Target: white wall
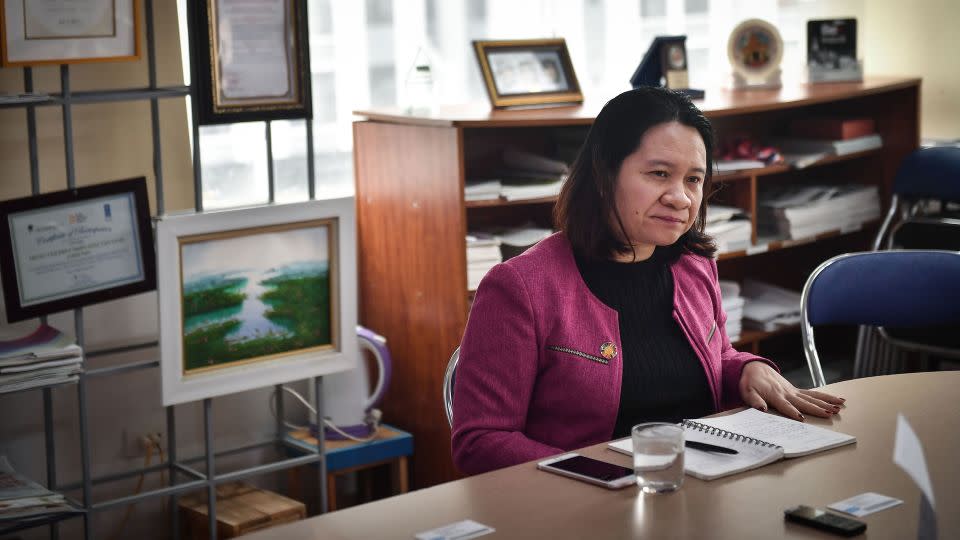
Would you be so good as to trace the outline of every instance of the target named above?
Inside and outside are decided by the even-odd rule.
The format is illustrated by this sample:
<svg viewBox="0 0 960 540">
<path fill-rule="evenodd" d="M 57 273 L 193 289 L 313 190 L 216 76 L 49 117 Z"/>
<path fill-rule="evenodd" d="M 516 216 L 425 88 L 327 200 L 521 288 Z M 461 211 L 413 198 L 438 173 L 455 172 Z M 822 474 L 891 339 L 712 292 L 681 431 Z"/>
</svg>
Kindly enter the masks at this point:
<svg viewBox="0 0 960 540">
<path fill-rule="evenodd" d="M 865 50 L 865 71 L 870 74 L 914 75 L 922 77 L 921 114 L 921 133 L 923 137 L 947 138 L 954 139 L 960 138 L 960 62 L 955 56 L 960 49 L 960 33 L 956 28 L 960 18 L 960 3 L 956 0 L 919 0 L 911 2 L 892 0 L 867 0 L 865 8 L 866 25 L 860 42 Z"/>
</svg>

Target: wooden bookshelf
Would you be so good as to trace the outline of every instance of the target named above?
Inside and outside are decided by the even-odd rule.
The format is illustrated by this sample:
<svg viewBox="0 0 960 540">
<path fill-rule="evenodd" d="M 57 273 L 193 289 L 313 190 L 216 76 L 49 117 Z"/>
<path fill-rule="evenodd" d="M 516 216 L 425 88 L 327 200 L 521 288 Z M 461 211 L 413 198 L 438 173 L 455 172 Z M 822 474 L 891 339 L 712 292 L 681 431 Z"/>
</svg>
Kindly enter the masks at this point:
<svg viewBox="0 0 960 540">
<path fill-rule="evenodd" d="M 514 225 L 528 220 L 548 228 L 553 197 L 526 201 L 464 201 L 465 178 L 482 177 L 494 167 L 501 151 L 507 147 L 549 154 L 570 135 L 581 133 L 611 96 L 596 96 L 581 106 L 520 110 L 491 110 L 485 103 L 442 108 L 430 115 L 412 116 L 397 108 L 358 111 L 354 131 L 361 323 L 386 337 L 393 357 L 393 378 L 383 406 L 386 421 L 414 435 L 415 447 L 411 470 L 413 487 L 426 487 L 458 477 L 450 459 L 450 433 L 443 409 L 441 387 L 449 355 L 458 345 L 466 322 L 471 294 L 467 289 L 465 239 L 466 231 L 492 224 Z M 871 77 L 859 83 L 836 83 L 744 91 L 710 89 L 698 104 L 712 121 L 719 136 L 745 133 L 758 139 L 779 135 L 791 119 L 805 115 L 872 116 L 884 143 L 883 149 L 827 158 L 799 171 L 780 165 L 717 176 L 723 187 L 714 201 L 741 207 L 753 216 L 755 245 L 757 190 L 764 182 L 811 182 L 822 175 L 879 186 L 881 201 L 889 201 L 894 174 L 901 160 L 919 145 L 920 80 L 911 78 Z M 749 276 L 799 291 L 810 271 L 831 255 L 868 248 L 875 224 L 858 231 L 834 231 L 806 239 L 773 242 L 741 252 L 724 254 L 717 259 L 721 278 L 740 281 Z M 774 335 L 745 332 L 738 344 L 755 348 Z"/>
</svg>

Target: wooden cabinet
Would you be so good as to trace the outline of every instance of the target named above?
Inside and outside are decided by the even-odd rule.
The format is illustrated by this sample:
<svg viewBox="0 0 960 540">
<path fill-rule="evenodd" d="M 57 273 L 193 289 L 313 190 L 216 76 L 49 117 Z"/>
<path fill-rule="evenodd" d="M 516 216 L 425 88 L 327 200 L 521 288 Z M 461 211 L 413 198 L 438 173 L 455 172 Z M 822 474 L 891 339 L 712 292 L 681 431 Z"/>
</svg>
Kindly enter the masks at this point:
<svg viewBox="0 0 960 540">
<path fill-rule="evenodd" d="M 497 165 L 503 148 L 518 148 L 550 154 L 559 142 L 582 136 L 604 104 L 587 102 L 583 106 L 495 112 L 484 104 L 444 109 L 429 115 L 411 116 L 398 109 L 358 111 L 354 129 L 361 323 L 386 336 L 393 356 L 393 379 L 384 404 L 385 420 L 414 434 L 413 485 L 421 488 L 458 477 L 450 459 L 450 433 L 442 406 L 441 384 L 449 355 L 458 345 L 467 319 L 471 294 L 466 286 L 465 232 L 487 225 L 532 222 L 548 227 L 554 198 L 517 202 L 464 202 L 464 178 L 479 176 Z M 739 132 L 758 138 L 783 133 L 790 120 L 809 115 L 872 116 L 884 142 L 882 149 L 827 159 L 800 171 L 778 166 L 726 174 L 714 182 L 722 187 L 713 199 L 740 206 L 756 216 L 758 185 L 767 182 L 805 182 L 825 178 L 880 185 L 881 201 L 889 201 L 893 177 L 902 158 L 919 145 L 919 79 L 870 78 L 861 83 L 840 83 L 754 91 L 711 90 L 698 104 L 712 120 L 719 138 Z M 876 228 L 876 222 L 856 231 L 837 231 L 802 240 L 775 242 L 719 257 L 720 276 L 726 279 L 760 278 L 799 290 L 811 270 L 828 256 L 867 248 Z M 772 334 L 746 331 L 737 345 L 755 351 Z M 800 351 L 799 332 L 787 330 L 787 335 Z"/>
</svg>

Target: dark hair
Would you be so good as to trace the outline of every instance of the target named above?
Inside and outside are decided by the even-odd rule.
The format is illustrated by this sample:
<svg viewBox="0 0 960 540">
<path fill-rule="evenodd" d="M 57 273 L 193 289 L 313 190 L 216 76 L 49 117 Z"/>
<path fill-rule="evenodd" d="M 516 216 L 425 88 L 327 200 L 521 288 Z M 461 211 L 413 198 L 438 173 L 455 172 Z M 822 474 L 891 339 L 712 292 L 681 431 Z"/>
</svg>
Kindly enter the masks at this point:
<svg viewBox="0 0 960 540">
<path fill-rule="evenodd" d="M 703 199 L 694 225 L 674 244 L 677 255 L 684 250 L 710 258 L 717 250 L 711 238 L 704 233 L 706 214 L 706 198 L 710 192 L 713 163 L 714 137 L 711 123 L 686 95 L 658 87 L 642 87 L 623 93 L 609 101 L 603 108 L 595 120 L 563 186 L 554 210 L 554 220 L 557 228 L 565 233 L 577 254 L 604 259 L 615 253 L 627 253 L 633 251 L 614 200 L 617 176 L 624 160 L 638 148 L 643 137 L 651 128 L 664 123 L 675 122 L 697 129 L 705 145 L 707 164 L 703 187 Z M 616 234 L 611 228 L 611 215 L 615 218 L 620 234 Z"/>
</svg>

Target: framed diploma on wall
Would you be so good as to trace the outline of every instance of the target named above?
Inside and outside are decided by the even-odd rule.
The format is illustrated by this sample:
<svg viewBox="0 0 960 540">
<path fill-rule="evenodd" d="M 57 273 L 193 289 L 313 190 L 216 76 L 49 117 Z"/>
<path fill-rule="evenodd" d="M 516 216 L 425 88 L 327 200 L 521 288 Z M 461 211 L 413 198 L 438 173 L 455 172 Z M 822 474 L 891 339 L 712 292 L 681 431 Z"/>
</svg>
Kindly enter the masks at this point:
<svg viewBox="0 0 960 540">
<path fill-rule="evenodd" d="M 140 56 L 139 34 L 140 22 L 140 1 L 135 0 L 0 0 L 0 62 L 4 66 L 23 66 L 128 60 L 137 60 Z"/>
<path fill-rule="evenodd" d="M 299 0 L 248 0 L 241 2 L 222 0 L 196 0 L 188 3 L 188 22 L 192 28 L 191 62 L 198 121 L 202 125 L 278 119 L 310 119 L 311 115 L 310 67 L 307 22 L 307 3 Z"/>
<path fill-rule="evenodd" d="M 145 177 L 141 177 L 0 202 L 0 270 L 7 321 L 13 322 L 152 290 L 156 288 L 156 264 Z"/>
</svg>

